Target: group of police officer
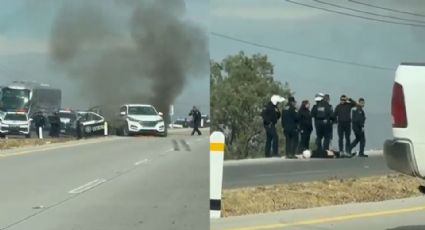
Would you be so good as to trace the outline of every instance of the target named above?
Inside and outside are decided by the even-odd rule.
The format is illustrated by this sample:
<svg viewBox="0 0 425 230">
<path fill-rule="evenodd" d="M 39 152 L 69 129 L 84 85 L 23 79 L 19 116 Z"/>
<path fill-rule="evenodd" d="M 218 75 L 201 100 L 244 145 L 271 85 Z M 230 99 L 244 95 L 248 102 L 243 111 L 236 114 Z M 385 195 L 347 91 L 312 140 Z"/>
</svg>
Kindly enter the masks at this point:
<svg viewBox="0 0 425 230">
<path fill-rule="evenodd" d="M 275 126 L 280 118 L 283 129 L 286 142 L 285 154 L 287 158 L 296 158 L 296 154 L 301 153 L 310 148 L 310 137 L 313 130 L 313 120 L 316 133 L 316 149 L 312 154 L 317 157 L 352 157 L 357 154 L 351 152 L 360 142 L 359 157 L 368 157 L 364 152 L 366 139 L 365 138 L 364 128 L 366 117 L 363 109 L 365 101 L 362 97 L 357 102 L 343 94 L 340 98 L 340 102 L 334 110 L 330 102 L 330 98 L 329 94 L 317 93 L 314 99 L 316 103 L 310 110 L 310 104 L 308 100 L 304 100 L 297 111 L 297 103 L 294 97 L 289 97 L 288 102 L 281 113 L 277 105 L 286 99 L 277 95 L 273 95 L 270 101 L 265 107 L 262 112 L 263 123 L 266 131 L 266 136 L 265 157 L 278 157 L 278 136 Z M 333 137 L 333 125 L 337 123 L 338 142 L 339 152 L 330 150 L 330 144 Z M 355 140 L 350 142 L 351 130 L 355 133 Z"/>
<path fill-rule="evenodd" d="M 54 112 L 52 115 L 48 116 L 48 120 L 50 125 L 49 134 L 50 137 L 60 137 L 61 122 L 59 114 L 59 112 Z M 42 111 L 37 111 L 33 116 L 34 125 L 36 129 L 38 137 L 40 138 L 39 128 L 43 129 L 42 130 L 46 128 L 47 126 L 47 121 Z M 76 119 L 76 126 L 75 135 L 77 139 L 81 139 L 83 137 L 83 133 L 81 127 L 81 118 Z"/>
</svg>

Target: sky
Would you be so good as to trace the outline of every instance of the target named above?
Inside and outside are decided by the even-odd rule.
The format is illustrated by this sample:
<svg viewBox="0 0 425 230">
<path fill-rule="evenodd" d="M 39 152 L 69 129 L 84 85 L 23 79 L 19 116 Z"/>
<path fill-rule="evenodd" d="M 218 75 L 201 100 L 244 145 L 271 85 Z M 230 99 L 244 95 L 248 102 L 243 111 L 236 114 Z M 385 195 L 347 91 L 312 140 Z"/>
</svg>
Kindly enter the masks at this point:
<svg viewBox="0 0 425 230">
<path fill-rule="evenodd" d="M 62 88 L 63 94 L 63 106 L 82 109 L 92 106 L 89 102 L 80 97 L 79 86 L 77 82 L 73 82 L 68 79 L 61 73 L 57 71 L 53 71 L 49 57 L 48 50 L 48 45 L 50 30 L 54 17 L 60 5 L 59 1 L 51 0 L 0 0 L 1 5 L 0 10 L 0 85 L 5 85 L 14 80 L 32 80 L 47 83 Z M 201 111 L 205 113 L 209 113 L 209 73 L 205 72 L 200 76 L 188 76 L 189 81 L 184 91 L 177 99 L 175 103 L 175 118 L 180 117 L 185 117 L 194 104 L 200 107 Z M 207 17 L 209 8 L 208 0 L 186 0 L 186 17 L 200 27 L 207 35 L 209 22 Z"/>
<path fill-rule="evenodd" d="M 342 61 L 382 67 L 385 69 L 377 69 L 328 61 L 291 54 L 246 44 L 210 34 L 210 57 L 217 61 L 242 50 L 248 54 L 260 53 L 268 56 L 270 61 L 274 64 L 276 81 L 288 82 L 298 101 L 305 99 L 313 100 L 314 94 L 318 92 L 329 93 L 334 107 L 342 93 L 356 99 L 363 96 L 366 100 L 366 111 L 368 119 L 366 126 L 367 148 L 381 149 L 385 139 L 391 136 L 390 102 L 395 70 L 400 62 L 425 62 L 425 2 L 418 0 L 401 1 L 391 0 L 355 0 L 355 1 L 421 14 L 421 16 L 379 9 L 346 0 L 292 0 L 305 5 L 298 5 L 286 0 L 210 0 L 210 31 L 243 40 L 284 50 Z M 329 9 L 358 16 L 411 24 L 422 24 L 419 26 L 393 24 L 329 12 Z M 340 7 L 353 8 L 358 11 L 337 8 L 336 4 Z M 366 15 L 358 10 L 370 12 Z"/>
</svg>

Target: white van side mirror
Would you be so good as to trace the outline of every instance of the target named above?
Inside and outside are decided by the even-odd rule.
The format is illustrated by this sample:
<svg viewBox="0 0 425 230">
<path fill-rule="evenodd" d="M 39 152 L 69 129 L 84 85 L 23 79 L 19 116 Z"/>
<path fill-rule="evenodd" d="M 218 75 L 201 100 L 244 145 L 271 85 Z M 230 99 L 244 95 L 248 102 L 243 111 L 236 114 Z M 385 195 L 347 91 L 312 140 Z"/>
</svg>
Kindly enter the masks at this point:
<svg viewBox="0 0 425 230">
<path fill-rule="evenodd" d="M 163 113 L 162 112 L 157 113 L 160 114 L 158 115 L 162 117 L 163 115 Z"/>
</svg>

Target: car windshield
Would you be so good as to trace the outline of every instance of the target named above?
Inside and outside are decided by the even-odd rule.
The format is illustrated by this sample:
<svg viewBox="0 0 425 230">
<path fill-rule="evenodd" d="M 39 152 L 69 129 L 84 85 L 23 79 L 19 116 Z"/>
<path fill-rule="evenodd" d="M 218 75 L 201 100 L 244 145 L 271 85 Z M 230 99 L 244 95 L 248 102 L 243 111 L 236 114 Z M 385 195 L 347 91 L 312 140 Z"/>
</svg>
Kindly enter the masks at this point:
<svg viewBox="0 0 425 230">
<path fill-rule="evenodd" d="M 74 120 L 76 119 L 76 115 L 74 113 L 60 112 L 59 115 L 60 118 L 65 118 L 69 119 Z"/>
<path fill-rule="evenodd" d="M 131 115 L 157 115 L 157 114 L 156 110 L 152 107 L 148 106 L 132 106 L 128 108 L 128 114 Z"/>
<path fill-rule="evenodd" d="M 27 121 L 27 116 L 24 114 L 6 114 L 4 118 L 4 120 L 19 121 Z"/>
<path fill-rule="evenodd" d="M 25 89 L 19 89 L 3 88 L 2 91 L 2 96 L 1 100 L 0 105 L 3 109 L 4 110 L 12 110 L 24 108 L 28 108 L 29 98 L 29 90 Z"/>
</svg>

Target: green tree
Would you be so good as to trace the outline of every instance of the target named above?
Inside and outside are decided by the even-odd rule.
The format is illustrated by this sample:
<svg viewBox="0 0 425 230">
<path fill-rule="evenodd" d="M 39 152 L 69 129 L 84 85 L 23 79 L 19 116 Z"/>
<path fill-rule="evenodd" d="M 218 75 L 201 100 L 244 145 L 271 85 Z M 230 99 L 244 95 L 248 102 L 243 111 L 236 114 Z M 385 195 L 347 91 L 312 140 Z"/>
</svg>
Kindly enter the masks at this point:
<svg viewBox="0 0 425 230">
<path fill-rule="evenodd" d="M 256 54 L 247 57 L 242 51 L 238 54 L 229 56 L 220 62 L 211 61 L 210 65 L 211 69 L 211 117 L 213 130 L 219 130 L 225 133 L 226 139 L 226 159 L 237 159 L 264 156 L 265 133 L 260 114 L 265 104 L 269 102 L 270 98 L 273 94 L 278 94 L 287 98 L 291 93 L 287 83 L 283 84 L 274 80 L 273 73 L 273 65 L 268 60 L 266 55 Z M 283 132 L 278 128 L 280 138 Z M 281 138 L 279 143 L 283 143 L 283 138 Z"/>
</svg>

